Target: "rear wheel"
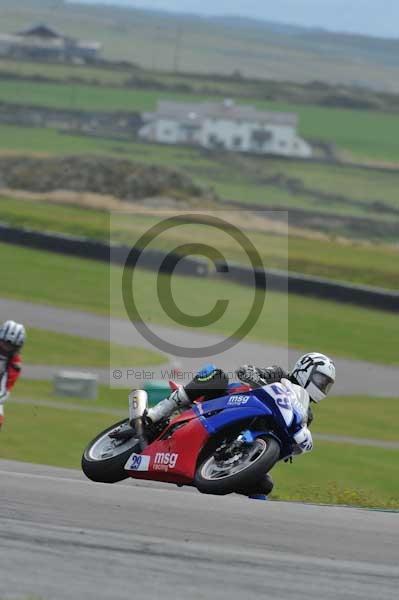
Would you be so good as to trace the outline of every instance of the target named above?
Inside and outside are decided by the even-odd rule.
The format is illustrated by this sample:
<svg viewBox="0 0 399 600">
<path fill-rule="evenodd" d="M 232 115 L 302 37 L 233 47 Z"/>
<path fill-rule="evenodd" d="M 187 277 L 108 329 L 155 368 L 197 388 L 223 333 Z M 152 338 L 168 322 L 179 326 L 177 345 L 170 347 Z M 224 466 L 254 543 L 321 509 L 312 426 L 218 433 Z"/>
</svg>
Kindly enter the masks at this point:
<svg viewBox="0 0 399 600">
<path fill-rule="evenodd" d="M 272 468 L 279 458 L 280 454 L 280 446 L 274 438 L 267 436 L 262 436 L 249 443 L 238 444 L 235 440 L 221 452 L 217 450 L 205 459 L 198 467 L 195 478 L 195 484 L 200 492 L 205 493 L 222 495 L 246 489 L 252 489 L 256 487 L 257 482 L 262 481 L 266 473 Z"/>
<path fill-rule="evenodd" d="M 93 481 L 107 483 L 115 483 L 130 477 L 124 467 L 130 455 L 135 451 L 140 452 L 140 444 L 139 439 L 133 436 L 118 440 L 109 438 L 109 434 L 119 429 L 128 432 L 130 426 L 127 418 L 111 426 L 102 432 L 88 444 L 83 454 L 81 463 L 82 469 L 86 476 Z"/>
</svg>

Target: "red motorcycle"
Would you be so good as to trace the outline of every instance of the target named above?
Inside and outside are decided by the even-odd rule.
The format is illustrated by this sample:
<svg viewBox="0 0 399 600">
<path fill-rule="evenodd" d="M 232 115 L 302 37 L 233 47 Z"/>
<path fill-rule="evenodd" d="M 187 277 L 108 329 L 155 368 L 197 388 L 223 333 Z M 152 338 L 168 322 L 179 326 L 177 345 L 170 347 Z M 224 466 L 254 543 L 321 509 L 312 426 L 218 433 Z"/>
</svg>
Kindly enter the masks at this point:
<svg viewBox="0 0 399 600">
<path fill-rule="evenodd" d="M 270 487 L 265 474 L 281 459 L 291 456 L 293 452 L 293 435 L 301 425 L 301 417 L 294 408 L 286 388 L 280 383 L 254 390 L 242 385 L 232 385 L 225 396 L 197 404 L 169 421 L 159 424 L 156 429 L 150 432 L 143 430 L 142 417 L 147 407 L 148 398 L 145 391 L 137 390 L 129 393 L 129 418 L 113 425 L 102 432 L 87 446 L 82 457 L 82 469 L 87 477 L 95 482 L 113 483 L 129 478 L 151 480 L 194 486 L 203 493 L 224 494 L 235 492 L 248 494 L 259 493 Z M 172 389 L 177 386 L 171 382 Z"/>
</svg>

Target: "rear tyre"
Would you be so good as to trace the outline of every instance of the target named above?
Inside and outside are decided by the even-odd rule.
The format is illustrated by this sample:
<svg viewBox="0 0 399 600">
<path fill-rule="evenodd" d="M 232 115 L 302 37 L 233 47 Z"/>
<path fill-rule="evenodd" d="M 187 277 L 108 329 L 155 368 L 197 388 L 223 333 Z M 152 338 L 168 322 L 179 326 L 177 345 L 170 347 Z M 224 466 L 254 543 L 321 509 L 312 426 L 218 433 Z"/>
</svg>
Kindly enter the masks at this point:
<svg viewBox="0 0 399 600">
<path fill-rule="evenodd" d="M 236 455 L 225 460 L 215 457 L 213 453 L 202 461 L 197 470 L 194 482 L 198 490 L 203 493 L 223 495 L 244 490 L 257 489 L 257 482 L 265 480 L 265 473 L 271 469 L 280 457 L 280 447 L 277 441 L 269 436 L 263 436 L 244 446 L 244 451 L 239 451 Z"/>
<path fill-rule="evenodd" d="M 126 440 L 120 441 L 114 440 L 109 437 L 110 433 L 121 427 L 124 429 L 129 427 L 128 418 L 111 426 L 96 436 L 88 445 L 84 451 L 81 462 L 82 469 L 85 475 L 92 481 L 106 483 L 115 483 L 130 477 L 124 467 L 130 455 L 134 452 L 140 452 L 140 442 L 136 437 L 132 437 Z"/>
</svg>

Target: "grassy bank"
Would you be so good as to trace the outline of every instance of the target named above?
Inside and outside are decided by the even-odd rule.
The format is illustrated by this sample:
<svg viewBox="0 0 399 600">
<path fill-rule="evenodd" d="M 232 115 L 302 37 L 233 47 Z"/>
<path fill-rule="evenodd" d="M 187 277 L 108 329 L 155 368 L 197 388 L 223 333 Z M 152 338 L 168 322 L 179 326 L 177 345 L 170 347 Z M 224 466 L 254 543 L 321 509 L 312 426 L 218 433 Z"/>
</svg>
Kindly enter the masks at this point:
<svg viewBox="0 0 399 600">
<path fill-rule="evenodd" d="M 248 217 L 244 213 L 241 227 L 258 249 L 265 265 L 271 268 L 280 268 L 312 275 L 370 285 L 395 289 L 399 289 L 399 274 L 396 264 L 399 252 L 393 247 L 381 244 L 374 246 L 353 242 L 342 242 L 331 239 L 311 239 L 291 234 L 288 239 L 284 236 L 271 233 L 264 233 L 255 227 L 256 222 L 248 223 Z M 41 231 L 53 231 L 78 235 L 108 241 L 110 236 L 110 217 L 107 211 L 75 206 L 55 204 L 54 202 L 26 201 L 0 197 L 0 213 L 4 221 L 14 226 L 32 228 Z M 113 216 L 111 237 L 115 241 L 129 243 L 160 220 L 162 216 L 140 215 L 136 213 L 135 218 L 129 218 Z M 156 247 L 169 250 L 182 243 L 200 241 L 201 233 L 194 227 L 179 228 L 178 236 L 174 228 L 156 240 Z M 243 256 L 233 240 L 214 231 L 208 231 L 212 237 L 207 239 L 222 250 L 227 259 L 237 262 L 243 262 Z M 240 222 L 240 213 L 237 209 L 235 221 Z"/>
</svg>

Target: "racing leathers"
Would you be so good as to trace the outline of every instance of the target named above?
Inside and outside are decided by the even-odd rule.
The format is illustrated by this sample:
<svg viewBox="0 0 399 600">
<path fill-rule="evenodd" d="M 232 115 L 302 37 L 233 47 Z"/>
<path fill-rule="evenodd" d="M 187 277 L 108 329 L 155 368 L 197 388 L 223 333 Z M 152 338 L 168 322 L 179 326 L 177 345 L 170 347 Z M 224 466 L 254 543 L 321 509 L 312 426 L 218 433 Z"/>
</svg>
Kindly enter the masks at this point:
<svg viewBox="0 0 399 600">
<path fill-rule="evenodd" d="M 310 426 L 314 418 L 310 403 L 310 399 L 307 393 L 303 394 L 298 390 L 296 388 L 301 387 L 296 385 L 297 382 L 281 367 L 274 365 L 271 367 L 263 368 L 259 368 L 252 365 L 243 365 L 236 370 L 236 373 L 241 382 L 245 382 L 253 388 L 255 388 L 286 380 L 295 386 L 294 390 L 307 413 L 306 419 L 303 419 L 307 426 Z"/>
<path fill-rule="evenodd" d="M 293 436 L 296 443 L 293 449 L 293 454 L 300 454 L 312 450 L 313 444 L 311 434 L 308 427 L 313 417 L 310 408 L 310 397 L 306 390 L 289 379 L 289 374 L 279 366 L 274 366 L 262 369 L 249 365 L 245 365 L 236 370 L 236 375 L 243 383 L 248 384 L 251 388 L 255 388 L 277 383 L 284 387 L 282 391 L 289 395 L 293 407 L 302 417 L 301 427 Z M 210 400 L 225 395 L 228 391 L 229 380 L 227 375 L 221 370 L 212 365 L 206 365 L 193 379 L 190 383 L 177 389 L 167 398 L 148 410 L 143 418 L 145 423 L 149 428 L 158 422 L 169 417 L 174 411 L 190 406 L 197 400 Z M 273 481 L 269 473 L 265 473 L 256 484 L 254 488 L 239 490 L 237 492 L 246 495 L 270 494 L 274 486 Z"/>
<path fill-rule="evenodd" d="M 294 438 L 297 445 L 293 452 L 298 454 L 312 450 L 313 445 L 312 437 L 308 427 L 313 419 L 313 415 L 310 406 L 310 399 L 306 390 L 290 380 L 290 376 L 283 368 L 276 366 L 265 368 L 258 368 L 251 365 L 243 365 L 236 370 L 237 377 L 243 382 L 255 388 L 276 383 L 280 383 L 287 388 L 293 403 L 302 417 L 302 429 L 295 434 Z M 196 375 L 190 383 L 177 389 L 167 398 L 148 410 L 145 417 L 151 423 L 155 423 L 170 416 L 173 412 L 182 408 L 191 406 L 196 400 L 210 400 L 221 396 L 227 393 L 229 381 L 228 376 L 221 370 L 212 365 L 207 365 Z"/>
<path fill-rule="evenodd" d="M 15 384 L 21 372 L 21 356 L 17 353 L 7 353 L 3 351 L 0 351 L 0 429 L 4 421 L 4 402 L 8 397 L 11 390 Z"/>
</svg>

